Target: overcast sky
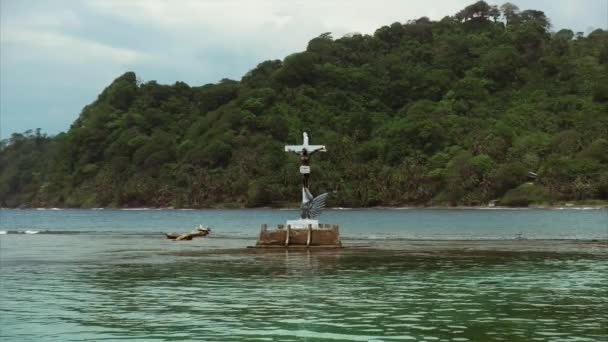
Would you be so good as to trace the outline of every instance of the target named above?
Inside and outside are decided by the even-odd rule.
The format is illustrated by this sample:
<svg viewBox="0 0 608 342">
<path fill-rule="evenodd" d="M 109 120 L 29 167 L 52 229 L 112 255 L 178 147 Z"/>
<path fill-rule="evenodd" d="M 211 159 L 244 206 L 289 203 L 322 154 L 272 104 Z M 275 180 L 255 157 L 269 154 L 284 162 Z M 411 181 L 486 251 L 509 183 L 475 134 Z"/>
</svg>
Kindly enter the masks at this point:
<svg viewBox="0 0 608 342">
<path fill-rule="evenodd" d="M 179 80 L 194 85 L 216 82 L 223 78 L 240 79 L 242 75 L 262 61 L 270 59 L 281 59 L 291 53 L 304 50 L 308 41 L 324 32 L 332 32 L 335 38 L 353 32 L 372 34 L 380 26 L 426 16 L 436 20 L 455 13 L 474 1 L 446 0 L 411 1 L 407 0 L 182 0 L 167 1 L 158 0 L 0 0 L 0 133 L 2 138 L 32 128 L 39 128 L 50 134 L 66 131 L 84 106 L 92 102 L 104 87 L 125 71 L 135 71 L 143 81 L 154 80 L 170 84 Z M 564 28 L 586 32 L 596 28 L 606 29 L 608 22 L 608 0 L 513 0 L 522 9 L 540 9 L 551 19 L 554 31 Z"/>
</svg>

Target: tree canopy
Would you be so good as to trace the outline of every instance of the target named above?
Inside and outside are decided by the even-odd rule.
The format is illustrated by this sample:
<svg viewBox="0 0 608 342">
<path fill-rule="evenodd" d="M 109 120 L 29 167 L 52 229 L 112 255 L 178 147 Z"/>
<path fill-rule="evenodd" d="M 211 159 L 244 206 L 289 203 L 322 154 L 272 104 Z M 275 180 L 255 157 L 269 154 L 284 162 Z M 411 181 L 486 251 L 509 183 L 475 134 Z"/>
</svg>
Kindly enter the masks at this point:
<svg viewBox="0 0 608 342">
<path fill-rule="evenodd" d="M 456 14 L 434 22 L 426 17 L 380 27 L 373 35 L 352 34 L 337 39 L 327 32 L 311 40 L 305 50 L 288 56 L 283 60 L 264 61 L 237 81 L 228 79 L 196 87 L 180 82 L 170 85 L 140 81 L 134 72 L 127 72 L 103 90 L 97 99 L 83 109 L 68 131 L 49 138 L 38 130 L 13 135 L 0 145 L 0 206 L 31 206 L 99 207 L 104 206 L 210 207 L 277 206 L 293 204 L 299 199 L 297 157 L 283 153 L 282 145 L 300 142 L 302 130 L 308 131 L 313 142 L 326 144 L 329 153 L 313 156 L 312 192 L 333 191 L 330 206 L 424 205 L 479 205 L 495 199 L 506 206 L 577 200 L 608 200 L 608 32 L 598 28 L 586 37 L 567 30 L 550 32 L 550 21 L 541 10 L 520 10 L 510 2 L 498 7 L 479 0 Z M 529 183 L 528 172 L 535 172 L 539 178 Z"/>
</svg>

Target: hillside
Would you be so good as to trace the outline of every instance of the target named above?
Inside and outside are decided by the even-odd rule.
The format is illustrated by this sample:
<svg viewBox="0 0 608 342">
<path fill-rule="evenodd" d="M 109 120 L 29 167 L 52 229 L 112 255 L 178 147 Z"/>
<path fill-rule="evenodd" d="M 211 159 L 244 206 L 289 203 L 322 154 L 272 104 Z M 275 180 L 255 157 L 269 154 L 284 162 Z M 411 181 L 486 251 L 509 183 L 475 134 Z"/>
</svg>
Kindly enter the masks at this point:
<svg viewBox="0 0 608 342">
<path fill-rule="evenodd" d="M 583 200 L 608 200 L 608 32 L 598 29 L 586 36 L 568 30 L 550 31 L 549 19 L 539 10 L 520 11 L 508 3 L 498 8 L 480 1 L 438 22 L 423 18 L 381 27 L 372 35 L 355 34 L 336 39 L 327 32 L 311 40 L 305 50 L 280 60 L 262 62 L 238 81 L 224 79 L 215 85 L 191 86 L 181 82 L 170 85 L 139 81 L 134 72 L 127 72 L 103 90 L 95 102 L 85 107 L 67 132 L 50 138 L 39 131 L 13 135 L 0 146 L 0 205 L 6 207 L 144 207 L 282 206 L 295 203 L 299 199 L 297 157 L 283 152 L 283 144 L 300 143 L 303 129 L 309 132 L 312 142 L 325 144 L 329 152 L 313 156 L 312 193 L 333 191 L 329 205 L 346 207 L 416 205 L 480 205 L 496 199 L 505 206 Z M 539 174 L 535 183 L 526 183 L 529 170 Z"/>
</svg>

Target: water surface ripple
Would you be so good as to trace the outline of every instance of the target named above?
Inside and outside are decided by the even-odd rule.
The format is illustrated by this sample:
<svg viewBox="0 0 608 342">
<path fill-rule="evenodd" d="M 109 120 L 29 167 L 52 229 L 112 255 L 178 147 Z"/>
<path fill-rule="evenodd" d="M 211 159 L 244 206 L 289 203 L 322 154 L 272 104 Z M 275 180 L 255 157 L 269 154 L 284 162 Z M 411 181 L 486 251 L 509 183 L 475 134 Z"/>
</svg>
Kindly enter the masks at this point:
<svg viewBox="0 0 608 342">
<path fill-rule="evenodd" d="M 263 340 L 299 341 L 304 340 L 339 340 L 368 341 L 373 340 L 504 341 L 601 341 L 607 338 L 606 323 L 608 319 L 608 260 L 603 256 L 502 253 L 453 253 L 441 255 L 416 256 L 395 251 L 378 250 L 344 251 L 327 252 L 287 252 L 263 254 L 237 253 L 204 254 L 196 257 L 166 255 L 166 262 L 106 262 L 77 264 L 58 262 L 28 262 L 14 263 L 2 267 L 2 337 L 12 341 L 144 340 L 151 341 L 200 340 L 208 341 Z"/>
<path fill-rule="evenodd" d="M 164 240 L 160 235 L 70 234 L 43 235 L 10 234 L 0 236 L 0 341 L 192 341 L 322 341 L 608 341 L 608 255 L 605 241 L 582 243 L 521 240 L 521 249 L 497 251 L 479 249 L 490 242 L 477 242 L 471 246 L 442 241 L 376 243 L 370 248 L 306 251 L 261 251 L 242 248 L 252 242 L 250 238 L 201 239 L 181 244 Z M 63 230 L 90 229 L 84 222 L 81 228 L 64 217 L 67 223 Z M 36 224 L 18 220 L 1 228 L 7 229 Z M 109 231 L 126 223 L 108 219 L 104 226 Z M 585 222 L 579 222 L 579 234 L 584 234 Z"/>
</svg>

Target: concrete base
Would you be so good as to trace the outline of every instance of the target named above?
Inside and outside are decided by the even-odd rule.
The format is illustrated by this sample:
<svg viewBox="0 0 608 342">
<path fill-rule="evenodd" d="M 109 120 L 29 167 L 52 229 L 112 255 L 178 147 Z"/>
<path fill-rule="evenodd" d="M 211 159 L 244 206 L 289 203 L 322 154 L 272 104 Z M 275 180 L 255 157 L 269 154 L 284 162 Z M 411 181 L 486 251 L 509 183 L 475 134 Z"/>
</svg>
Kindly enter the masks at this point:
<svg viewBox="0 0 608 342">
<path fill-rule="evenodd" d="M 336 247 L 341 247 L 341 242 L 339 232 L 339 226 L 332 224 L 319 224 L 317 220 L 295 220 L 293 221 L 287 221 L 287 225 L 279 224 L 276 229 L 268 229 L 266 224 L 262 225 L 259 237 L 256 243 L 256 247 L 292 247 L 296 246 L 305 247 L 321 246 Z M 294 226 L 290 225 L 294 222 Z"/>
<path fill-rule="evenodd" d="M 307 228 L 310 224 L 314 230 L 314 228 L 319 228 L 319 222 L 318 220 L 306 219 L 300 219 L 298 220 L 287 220 L 286 222 L 286 226 L 290 226 L 293 229 L 303 229 Z"/>
</svg>

